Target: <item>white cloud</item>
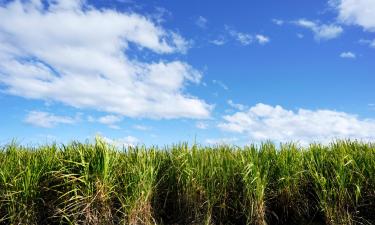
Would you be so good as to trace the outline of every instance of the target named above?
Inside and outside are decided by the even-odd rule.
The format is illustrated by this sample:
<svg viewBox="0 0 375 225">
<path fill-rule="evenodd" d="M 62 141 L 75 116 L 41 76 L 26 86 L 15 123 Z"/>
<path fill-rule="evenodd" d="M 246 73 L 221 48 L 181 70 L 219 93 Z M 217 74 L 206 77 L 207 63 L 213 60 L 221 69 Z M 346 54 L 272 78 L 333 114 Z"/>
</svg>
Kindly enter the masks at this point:
<svg viewBox="0 0 375 225">
<path fill-rule="evenodd" d="M 299 39 L 305 38 L 304 37 L 304 35 L 300 33 L 298 33 L 296 34 Z"/>
<path fill-rule="evenodd" d="M 237 141 L 238 141 L 238 139 L 233 137 L 229 138 L 209 138 L 205 140 L 206 143 L 210 145 L 216 145 L 231 144 Z"/>
<path fill-rule="evenodd" d="M 133 128 L 137 130 L 144 131 L 152 130 L 151 129 L 151 127 L 142 125 L 134 125 Z"/>
<path fill-rule="evenodd" d="M 368 45 L 373 48 L 375 48 L 375 39 L 371 40 L 365 39 L 360 39 L 359 42 L 360 44 L 364 44 Z"/>
<path fill-rule="evenodd" d="M 294 22 L 298 25 L 303 27 L 312 29 L 316 27 L 317 25 L 316 23 L 308 20 L 302 19 L 299 20 Z"/>
<path fill-rule="evenodd" d="M 336 38 L 340 36 L 343 32 L 343 28 L 340 26 L 332 24 L 319 24 L 319 23 L 304 19 L 300 19 L 296 21 L 293 23 L 297 25 L 311 30 L 314 34 L 314 38 L 317 40 L 327 40 Z"/>
<path fill-rule="evenodd" d="M 218 38 L 210 41 L 210 43 L 211 43 L 218 46 L 224 45 L 226 42 L 225 38 L 224 37 L 220 37 Z"/>
<path fill-rule="evenodd" d="M 310 143 L 315 141 L 328 142 L 338 138 L 348 138 L 375 141 L 375 120 L 371 119 L 360 119 L 356 115 L 330 110 L 315 110 L 299 109 L 296 111 L 287 110 L 279 106 L 272 106 L 260 103 L 244 111 L 237 112 L 231 115 L 226 115 L 222 118 L 225 120 L 218 125 L 222 130 L 249 135 L 250 141 L 259 141 L 270 140 L 279 142 L 298 141 L 302 144 Z"/>
<path fill-rule="evenodd" d="M 237 39 L 241 44 L 245 46 L 251 44 L 253 40 L 253 37 L 251 35 L 244 33 L 236 33 L 235 35 Z"/>
<path fill-rule="evenodd" d="M 340 55 L 341 58 L 348 58 L 355 59 L 356 57 L 356 55 L 354 53 L 350 52 L 342 52 Z"/>
<path fill-rule="evenodd" d="M 6 87 L 5 91 L 9 94 L 20 96 L 30 99 L 35 99 L 60 102 L 78 108 L 88 108 L 120 115 L 131 117 L 164 118 L 208 118 L 212 107 L 202 100 L 185 93 L 188 83 L 200 84 L 202 74 L 186 63 L 179 61 L 164 61 L 142 62 L 129 54 L 129 43 L 133 43 L 140 51 L 144 48 L 152 51 L 157 54 L 184 53 L 188 49 L 187 41 L 178 34 L 162 28 L 146 17 L 135 13 L 124 13 L 108 9 L 96 9 L 83 1 L 63 0 L 50 1 L 48 7 L 40 0 L 28 1 L 14 1 L 0 6 L 0 18 L 8 18 L 0 21 L 0 84 Z"/>
<path fill-rule="evenodd" d="M 136 3 L 135 2 L 135 0 L 115 0 L 121 3 L 132 4 Z"/>
<path fill-rule="evenodd" d="M 253 41 L 253 36 L 247 33 L 240 32 L 228 26 L 225 26 L 225 29 L 228 31 L 229 35 L 236 39 L 240 44 L 245 46 L 250 45 Z"/>
<path fill-rule="evenodd" d="M 98 122 L 104 124 L 109 125 L 120 122 L 122 121 L 122 117 L 117 115 L 105 115 L 107 116 L 100 117 L 98 120 Z"/>
<path fill-rule="evenodd" d="M 117 125 L 115 125 L 123 120 L 122 116 L 114 115 L 107 115 L 105 116 L 99 117 L 97 120 L 99 123 L 104 124 L 108 126 L 113 129 L 118 129 L 121 128 Z"/>
<path fill-rule="evenodd" d="M 272 19 L 272 22 L 275 24 L 280 26 L 284 24 L 284 21 L 280 19 Z"/>
<path fill-rule="evenodd" d="M 30 112 L 29 112 L 24 121 L 25 122 L 34 126 L 46 128 L 51 128 L 56 126 L 60 124 L 73 124 L 77 122 L 78 120 L 78 116 L 74 118 L 73 117 L 63 116 L 58 116 L 48 112 L 38 111 L 32 111 Z"/>
<path fill-rule="evenodd" d="M 242 111 L 246 109 L 247 108 L 246 106 L 241 104 L 235 103 L 231 100 L 228 100 L 227 103 L 232 107 L 235 109 L 240 110 L 238 111 Z"/>
<path fill-rule="evenodd" d="M 225 25 L 225 28 L 229 35 L 241 44 L 241 45 L 246 46 L 247 46 L 253 43 L 254 42 L 256 42 L 260 44 L 265 44 L 269 42 L 270 40 L 270 38 L 264 35 L 260 34 L 253 35 L 248 33 L 240 32 L 231 27 L 227 25 Z M 221 44 L 221 42 L 219 42 L 217 43 Z"/>
<path fill-rule="evenodd" d="M 199 16 L 196 20 L 195 22 L 198 27 L 202 28 L 206 28 L 208 21 L 205 17 L 201 16 Z"/>
<path fill-rule="evenodd" d="M 228 86 L 221 81 L 219 80 L 212 80 L 212 83 L 219 86 L 225 90 L 229 90 Z"/>
<path fill-rule="evenodd" d="M 105 142 L 114 146 L 118 148 L 121 148 L 125 147 L 125 148 L 129 147 L 133 147 L 137 145 L 141 144 L 140 140 L 137 138 L 133 136 L 126 136 L 126 137 L 114 139 L 106 137 L 102 137 L 102 138 Z"/>
<path fill-rule="evenodd" d="M 270 38 L 266 36 L 259 34 L 258 33 L 255 37 L 257 40 L 259 44 L 265 44 L 269 42 L 270 40 Z"/>
<path fill-rule="evenodd" d="M 338 13 L 338 20 L 343 23 L 350 25 L 357 25 L 363 27 L 364 30 L 368 31 L 375 32 L 375 0 L 330 0 L 331 5 L 333 5 L 337 9 Z"/>
<path fill-rule="evenodd" d="M 208 128 L 209 126 L 207 122 L 202 121 L 198 121 L 198 123 L 197 121 L 195 125 L 196 127 L 196 128 L 204 130 Z"/>
<path fill-rule="evenodd" d="M 114 129 L 120 129 L 120 127 L 116 124 L 123 120 L 123 117 L 119 115 L 115 115 L 109 114 L 111 115 L 107 115 L 100 117 L 96 118 L 92 116 L 88 116 L 87 119 L 88 122 L 97 122 L 106 125 L 111 128 Z"/>
<path fill-rule="evenodd" d="M 156 22 L 160 24 L 166 21 L 166 17 L 168 18 L 172 16 L 172 13 L 168 10 L 166 8 L 160 7 L 155 7 L 155 12 L 151 14 L 151 18 L 153 18 Z M 135 3 L 134 1 L 133 4 Z"/>
</svg>

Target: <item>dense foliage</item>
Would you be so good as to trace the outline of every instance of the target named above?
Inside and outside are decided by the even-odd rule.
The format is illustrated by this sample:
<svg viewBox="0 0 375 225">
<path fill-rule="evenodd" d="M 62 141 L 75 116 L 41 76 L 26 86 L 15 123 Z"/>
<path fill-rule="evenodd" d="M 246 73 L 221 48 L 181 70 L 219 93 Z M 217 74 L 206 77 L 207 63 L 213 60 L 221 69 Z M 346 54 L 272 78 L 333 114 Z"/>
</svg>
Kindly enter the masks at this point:
<svg viewBox="0 0 375 225">
<path fill-rule="evenodd" d="M 242 148 L 231 146 L 202 147 L 193 145 L 182 144 L 161 149 L 157 148 L 136 147 L 119 150 L 98 139 L 95 143 L 72 143 L 68 145 L 54 145 L 34 147 L 25 147 L 14 144 L 3 146 L 0 151 L 0 224 L 181 224 L 341 224 L 375 224 L 375 144 L 351 141 L 337 141 L 329 145 L 311 145 L 305 148 L 290 144 L 285 144 L 278 147 L 271 143 L 266 143 Z"/>
</svg>

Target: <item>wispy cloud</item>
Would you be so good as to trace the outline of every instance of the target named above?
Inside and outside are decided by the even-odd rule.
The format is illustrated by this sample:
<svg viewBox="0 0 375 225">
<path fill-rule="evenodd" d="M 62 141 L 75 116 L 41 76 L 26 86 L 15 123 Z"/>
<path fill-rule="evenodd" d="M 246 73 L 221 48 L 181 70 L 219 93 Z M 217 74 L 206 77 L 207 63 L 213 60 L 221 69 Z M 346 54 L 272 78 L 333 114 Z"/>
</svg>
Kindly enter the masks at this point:
<svg viewBox="0 0 375 225">
<path fill-rule="evenodd" d="M 103 124 L 107 124 L 107 125 L 116 123 L 121 121 L 122 119 L 122 117 L 121 116 L 113 115 L 108 115 L 101 117 L 98 119 L 98 123 L 99 122 Z"/>
<path fill-rule="evenodd" d="M 226 43 L 226 39 L 222 36 L 217 37 L 219 38 L 209 41 L 210 43 L 215 45 L 220 46 L 224 45 Z"/>
<path fill-rule="evenodd" d="M 270 38 L 266 36 L 258 34 L 255 36 L 255 37 L 259 44 L 265 44 L 269 42 L 270 42 Z"/>
<path fill-rule="evenodd" d="M 356 55 L 353 53 L 349 51 L 350 52 L 342 52 L 340 55 L 341 58 L 345 58 L 354 59 L 356 58 Z"/>
<path fill-rule="evenodd" d="M 373 48 L 375 48 L 375 39 L 371 40 L 365 39 L 360 39 L 359 42 L 361 44 L 365 44 Z"/>
<path fill-rule="evenodd" d="M 229 100 L 227 101 L 228 105 L 229 105 L 233 108 L 238 110 L 241 111 L 245 110 L 247 107 L 245 105 L 241 104 L 235 103 L 231 100 Z"/>
<path fill-rule="evenodd" d="M 199 121 L 195 123 L 195 127 L 199 129 L 206 130 L 204 129 L 208 129 L 209 125 L 207 122 L 203 121 Z"/>
<path fill-rule="evenodd" d="M 280 26 L 284 24 L 286 22 L 284 20 L 278 19 L 272 19 L 271 21 L 275 24 Z"/>
<path fill-rule="evenodd" d="M 248 33 L 238 31 L 234 29 L 234 28 L 227 25 L 226 24 L 225 28 L 229 35 L 242 45 L 245 46 L 247 46 L 255 42 L 262 45 L 268 43 L 270 40 L 270 38 L 264 35 L 260 34 L 255 34 L 255 35 Z"/>
<path fill-rule="evenodd" d="M 143 125 L 137 124 L 138 125 L 134 125 L 133 128 L 137 130 L 143 131 L 147 131 L 153 129 L 151 127 Z"/>
<path fill-rule="evenodd" d="M 292 22 L 295 24 L 295 25 L 309 29 L 314 33 L 314 38 L 317 40 L 328 40 L 333 39 L 338 37 L 343 33 L 343 29 L 341 26 L 333 24 L 320 24 L 320 23 L 309 20 L 304 19 L 300 19 Z"/>
<path fill-rule="evenodd" d="M 231 36 L 237 40 L 240 44 L 245 46 L 250 45 L 253 41 L 253 37 L 252 35 L 248 33 L 240 32 L 231 27 L 226 25 L 225 28 L 229 34 Z"/>
<path fill-rule="evenodd" d="M 238 138 L 232 137 L 228 137 L 230 138 L 211 138 L 205 139 L 205 143 L 209 144 L 210 145 L 219 145 L 228 144 L 232 144 L 237 141 L 238 141 Z"/>
<path fill-rule="evenodd" d="M 34 126 L 46 128 L 52 128 L 60 124 L 72 124 L 76 123 L 79 119 L 79 114 L 75 117 L 63 116 L 56 115 L 52 113 L 40 111 L 30 111 L 27 115 L 24 121 L 25 122 Z"/>
<path fill-rule="evenodd" d="M 196 20 L 195 23 L 198 27 L 203 28 L 203 29 L 207 27 L 208 20 L 204 17 L 203 16 L 199 16 Z"/>
<path fill-rule="evenodd" d="M 88 122 L 95 122 L 106 125 L 110 128 L 115 129 L 120 129 L 120 126 L 117 124 L 123 120 L 123 117 L 119 115 L 114 115 L 110 114 L 108 115 L 107 115 L 96 118 L 92 116 L 88 116 L 87 119 Z"/>
<path fill-rule="evenodd" d="M 103 140 L 109 144 L 113 145 L 118 148 L 122 148 L 125 147 L 125 148 L 129 147 L 133 147 L 137 145 L 141 144 L 140 140 L 137 138 L 133 136 L 127 136 L 120 138 L 116 138 L 102 137 Z"/>
<path fill-rule="evenodd" d="M 166 18 L 168 18 L 172 16 L 172 13 L 168 10 L 166 8 L 160 7 L 156 7 L 155 10 L 155 12 L 151 14 L 151 18 L 155 20 L 156 22 L 160 24 L 166 21 Z"/>
<path fill-rule="evenodd" d="M 223 121 L 218 126 L 223 130 L 247 135 L 251 141 L 260 141 L 269 140 L 281 142 L 296 141 L 300 141 L 302 145 L 316 141 L 323 142 L 327 142 L 337 138 L 348 138 L 365 140 L 366 141 L 375 139 L 375 120 L 371 119 L 360 119 L 356 115 L 330 110 L 316 110 L 298 109 L 297 111 L 287 110 L 280 106 L 272 106 L 260 103 L 244 111 L 237 112 L 231 115 L 227 115 L 223 117 Z"/>
<path fill-rule="evenodd" d="M 369 103 L 368 105 L 369 109 L 374 110 L 375 110 L 375 103 Z"/>
<path fill-rule="evenodd" d="M 228 86 L 226 84 L 219 80 L 212 80 L 212 83 L 219 86 L 225 90 L 229 90 Z"/>
<path fill-rule="evenodd" d="M 108 126 L 113 129 L 117 129 L 121 128 L 116 124 L 123 120 L 122 116 L 116 115 L 107 115 L 105 116 L 99 117 L 97 121 L 102 124 L 104 124 Z"/>
</svg>

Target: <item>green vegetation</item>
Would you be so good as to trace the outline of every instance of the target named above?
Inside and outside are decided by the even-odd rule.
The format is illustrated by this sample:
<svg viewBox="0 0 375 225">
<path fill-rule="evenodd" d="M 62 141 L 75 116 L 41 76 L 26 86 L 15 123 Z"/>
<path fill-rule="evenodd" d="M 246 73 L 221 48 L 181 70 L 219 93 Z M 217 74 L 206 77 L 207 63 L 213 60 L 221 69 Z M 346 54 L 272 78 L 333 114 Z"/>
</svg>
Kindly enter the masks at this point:
<svg viewBox="0 0 375 225">
<path fill-rule="evenodd" d="M 201 147 L 182 144 L 163 149 L 139 147 L 125 149 L 120 151 L 98 139 L 95 143 L 41 146 L 36 148 L 10 144 L 1 148 L 0 153 L 0 224 L 173 224 L 254 224 L 259 225 L 270 224 L 330 224 L 334 225 L 361 224 L 375 224 L 375 144 L 349 141 L 338 141 L 326 146 L 317 144 L 302 148 L 290 143 L 277 147 L 271 143 L 267 143 L 240 148 L 232 146 Z"/>
</svg>

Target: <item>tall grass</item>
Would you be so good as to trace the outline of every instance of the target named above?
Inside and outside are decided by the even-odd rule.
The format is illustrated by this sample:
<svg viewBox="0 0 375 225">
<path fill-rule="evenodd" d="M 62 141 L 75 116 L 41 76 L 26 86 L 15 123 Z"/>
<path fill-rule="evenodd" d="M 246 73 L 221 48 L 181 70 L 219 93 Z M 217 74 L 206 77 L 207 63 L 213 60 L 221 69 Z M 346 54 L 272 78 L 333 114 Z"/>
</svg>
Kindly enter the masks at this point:
<svg viewBox="0 0 375 225">
<path fill-rule="evenodd" d="M 257 225 L 274 224 L 327 224 L 331 225 L 362 224 L 375 224 L 375 144 L 352 141 L 337 141 L 327 145 L 314 144 L 304 148 L 291 143 L 277 146 L 269 142 L 258 145 L 252 145 L 242 148 L 231 146 L 202 147 L 195 145 L 182 144 L 164 148 L 138 146 L 120 150 L 98 139 L 93 143 L 72 143 L 68 145 L 52 145 L 36 147 L 26 147 L 11 143 L 0 148 L 0 224 L 174 224 L 253 224 Z"/>
</svg>

